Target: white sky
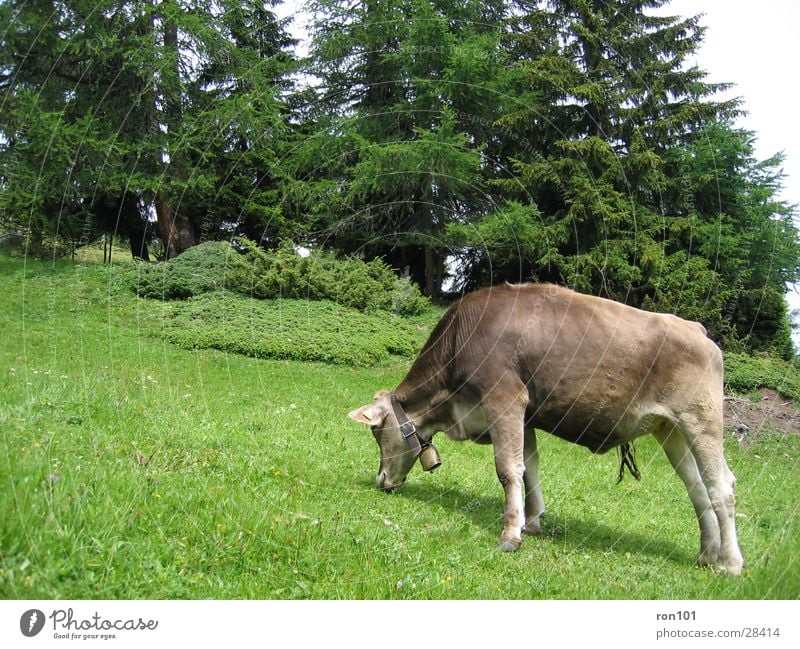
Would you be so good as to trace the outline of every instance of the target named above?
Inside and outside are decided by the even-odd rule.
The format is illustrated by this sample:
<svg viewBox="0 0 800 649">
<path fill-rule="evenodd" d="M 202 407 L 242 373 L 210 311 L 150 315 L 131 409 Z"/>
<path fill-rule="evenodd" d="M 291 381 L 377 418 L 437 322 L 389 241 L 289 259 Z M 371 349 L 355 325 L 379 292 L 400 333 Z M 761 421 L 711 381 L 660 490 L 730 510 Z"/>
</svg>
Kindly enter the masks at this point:
<svg viewBox="0 0 800 649">
<path fill-rule="evenodd" d="M 800 0 L 672 0 L 660 13 L 684 16 L 704 14 L 701 23 L 707 27 L 705 40 L 696 57 L 697 66 L 708 72 L 708 80 L 712 82 L 730 82 L 737 84 L 727 95 L 742 97 L 747 115 L 739 119 L 738 125 L 756 133 L 756 156 L 762 160 L 782 150 L 787 156 L 783 168 L 786 175 L 782 199 L 800 206 L 800 133 L 798 109 L 797 66 L 800 61 L 800 39 L 797 34 L 800 23 Z M 288 0 L 278 10 L 279 15 L 294 15 L 302 26 L 307 20 L 307 15 L 302 9 L 306 3 L 298 0 Z M 800 308 L 800 294 L 796 289 L 788 294 L 790 308 Z M 294 32 L 300 37 L 301 29 Z"/>
<path fill-rule="evenodd" d="M 738 125 L 757 133 L 757 157 L 766 158 L 780 150 L 788 154 L 784 167 L 786 175 L 784 198 L 790 202 L 800 204 L 800 129 L 797 125 L 797 72 L 795 67 L 800 60 L 800 40 L 797 35 L 800 18 L 800 3 L 796 0 L 763 0 L 756 2 L 741 0 L 672 0 L 666 8 L 671 13 L 685 16 L 705 13 L 701 21 L 707 28 L 705 41 L 696 58 L 697 65 L 708 72 L 708 80 L 714 82 L 732 82 L 737 85 L 727 94 L 742 97 L 748 114 L 739 120 Z"/>
</svg>

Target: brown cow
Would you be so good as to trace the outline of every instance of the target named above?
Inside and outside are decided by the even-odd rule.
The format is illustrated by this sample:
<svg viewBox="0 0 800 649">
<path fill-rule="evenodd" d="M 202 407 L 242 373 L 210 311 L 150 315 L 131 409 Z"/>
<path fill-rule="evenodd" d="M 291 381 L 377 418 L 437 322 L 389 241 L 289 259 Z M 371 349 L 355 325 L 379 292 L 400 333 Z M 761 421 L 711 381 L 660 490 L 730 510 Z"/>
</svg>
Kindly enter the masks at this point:
<svg viewBox="0 0 800 649">
<path fill-rule="evenodd" d="M 703 326 L 671 315 L 652 313 L 552 285 L 499 286 L 479 291 L 456 302 L 442 317 L 410 371 L 394 392 L 380 392 L 373 403 L 348 413 L 351 419 L 369 425 L 380 447 L 381 459 L 377 485 L 388 492 L 402 484 L 418 456 L 427 469 L 438 465 L 438 456 L 430 441 L 434 433 L 442 430 L 450 439 L 492 443 L 496 470 L 505 492 L 504 528 L 500 540 L 501 550 L 514 551 L 521 545 L 521 533 L 538 534 L 544 505 L 538 477 L 537 427 L 600 454 L 619 446 L 627 452 L 629 441 L 647 433 L 655 435 L 688 491 L 701 527 L 699 565 L 711 564 L 723 571 L 739 575 L 743 566 L 734 521 L 734 477 L 723 456 L 723 372 L 721 351 L 706 336 Z"/>
</svg>

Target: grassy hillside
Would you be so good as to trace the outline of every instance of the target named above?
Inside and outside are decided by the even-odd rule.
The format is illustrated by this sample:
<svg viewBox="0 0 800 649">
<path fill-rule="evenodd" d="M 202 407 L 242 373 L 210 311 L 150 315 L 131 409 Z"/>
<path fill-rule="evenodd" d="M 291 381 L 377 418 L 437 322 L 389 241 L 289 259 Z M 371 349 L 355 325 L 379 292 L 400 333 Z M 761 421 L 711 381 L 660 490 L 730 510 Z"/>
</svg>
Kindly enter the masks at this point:
<svg viewBox="0 0 800 649">
<path fill-rule="evenodd" d="M 502 494 L 495 476 L 490 448 L 437 440 L 445 465 L 432 475 L 414 469 L 406 486 L 394 495 L 383 494 L 372 487 L 379 454 L 370 434 L 345 419 L 347 411 L 368 401 L 376 389 L 396 386 L 411 360 L 388 355 L 374 369 L 287 360 L 264 360 L 215 350 L 182 348 L 166 340 L 175 325 L 175 305 L 135 297 L 109 270 L 97 265 L 56 265 L 0 259 L 0 377 L 4 397 L 0 401 L 0 598 L 796 598 L 800 592 L 796 492 L 780 488 L 799 483 L 800 440 L 796 437 L 762 437 L 746 448 L 726 439 L 729 463 L 739 479 L 737 523 L 748 568 L 740 579 L 691 568 L 698 544 L 697 524 L 684 488 L 653 441 L 643 439 L 638 447 L 643 482 L 615 484 L 616 456 L 597 456 L 542 434 L 542 481 L 548 509 L 542 537 L 526 539 L 521 550 L 509 556 L 494 549 L 501 530 Z"/>
</svg>

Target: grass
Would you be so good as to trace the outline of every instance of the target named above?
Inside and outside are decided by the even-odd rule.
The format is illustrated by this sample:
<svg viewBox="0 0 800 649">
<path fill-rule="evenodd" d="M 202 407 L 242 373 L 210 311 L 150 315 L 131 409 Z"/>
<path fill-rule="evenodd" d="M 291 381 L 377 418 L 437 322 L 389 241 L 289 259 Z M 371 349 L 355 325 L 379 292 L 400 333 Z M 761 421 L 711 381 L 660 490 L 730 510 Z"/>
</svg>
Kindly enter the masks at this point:
<svg viewBox="0 0 800 649">
<path fill-rule="evenodd" d="M 212 350 L 186 350 L 163 340 L 171 306 L 133 296 L 102 265 L 0 260 L 0 325 L 4 334 L 0 355 L 0 432 L 0 598 L 561 598 L 688 599 L 719 598 L 798 598 L 800 573 L 796 550 L 800 438 L 763 437 L 746 449 L 727 439 L 728 462 L 738 477 L 738 529 L 748 567 L 743 577 L 731 578 L 691 567 L 698 545 L 697 525 L 685 490 L 654 442 L 646 438 L 637 447 L 644 481 L 615 484 L 615 455 L 595 456 L 549 436 L 540 435 L 543 487 L 548 509 L 542 537 L 526 539 L 520 551 L 509 556 L 494 549 L 501 530 L 502 493 L 495 477 L 490 448 L 436 439 L 445 465 L 430 475 L 415 468 L 402 490 L 388 496 L 373 488 L 379 453 L 369 433 L 346 420 L 346 412 L 368 401 L 376 389 L 394 387 L 404 375 L 409 359 L 392 359 L 373 369 L 284 360 L 263 360 Z"/>
</svg>

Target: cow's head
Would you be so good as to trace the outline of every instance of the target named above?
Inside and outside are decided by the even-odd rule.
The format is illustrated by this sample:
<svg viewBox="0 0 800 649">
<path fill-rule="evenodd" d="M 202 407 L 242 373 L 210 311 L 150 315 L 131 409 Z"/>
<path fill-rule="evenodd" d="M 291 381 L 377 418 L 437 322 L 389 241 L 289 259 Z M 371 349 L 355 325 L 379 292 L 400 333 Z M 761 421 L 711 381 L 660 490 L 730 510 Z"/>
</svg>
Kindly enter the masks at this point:
<svg viewBox="0 0 800 649">
<path fill-rule="evenodd" d="M 380 461 L 379 472 L 376 478 L 376 485 L 386 491 L 392 491 L 403 484 L 416 459 L 420 457 L 423 467 L 428 471 L 440 465 L 437 451 L 427 439 L 421 439 L 414 433 L 416 444 L 408 439 L 409 431 L 409 422 L 401 407 L 396 402 L 393 406 L 391 393 L 382 391 L 376 394 L 374 402 L 350 412 L 348 416 L 354 421 L 368 425 L 380 449 Z M 406 420 L 399 422 L 398 415 Z M 406 438 L 401 427 L 401 423 L 405 429 Z M 418 447 L 421 441 L 422 448 Z"/>
</svg>

